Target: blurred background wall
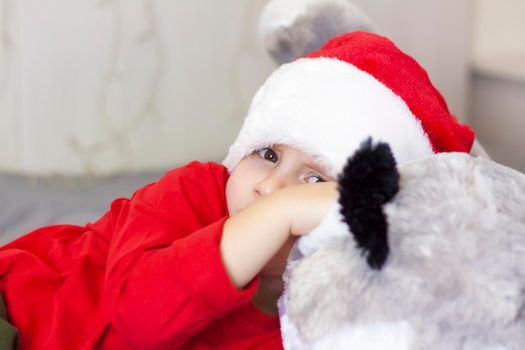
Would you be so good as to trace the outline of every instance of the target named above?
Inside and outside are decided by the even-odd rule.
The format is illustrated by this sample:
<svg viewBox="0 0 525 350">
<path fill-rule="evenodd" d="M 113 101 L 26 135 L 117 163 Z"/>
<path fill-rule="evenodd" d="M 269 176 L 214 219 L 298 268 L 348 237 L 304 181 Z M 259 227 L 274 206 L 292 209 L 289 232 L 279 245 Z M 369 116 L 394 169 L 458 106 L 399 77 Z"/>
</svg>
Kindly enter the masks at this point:
<svg viewBox="0 0 525 350">
<path fill-rule="evenodd" d="M 1 0 L 0 31 L 0 169 L 11 172 L 37 174 L 96 175 L 172 167 L 193 159 L 220 160 L 236 133 L 251 96 L 273 67 L 260 46 L 256 36 L 258 17 L 263 1 L 157 0 L 81 0 Z"/>
<path fill-rule="evenodd" d="M 193 159 L 221 161 L 238 131 L 253 94 L 274 68 L 257 36 L 257 21 L 265 0 L 133 0 L 0 0 L 0 171 L 18 174 L 43 175 L 103 175 L 157 170 L 178 166 Z M 477 128 L 479 138 L 496 160 L 525 171 L 524 150 L 525 110 L 525 21 L 521 20 L 525 11 L 524 0 L 354 0 L 377 24 L 380 33 L 391 37 L 403 50 L 412 55 L 427 69 L 432 80 L 445 97 L 454 115 Z"/>
<path fill-rule="evenodd" d="M 489 151 L 492 157 L 501 163 L 509 165 L 525 173 L 525 19 L 525 0 L 505 0 L 501 1 L 483 0 L 477 0 L 474 16 L 471 61 L 469 106 L 471 124 L 476 129 L 478 136 Z"/>
</svg>

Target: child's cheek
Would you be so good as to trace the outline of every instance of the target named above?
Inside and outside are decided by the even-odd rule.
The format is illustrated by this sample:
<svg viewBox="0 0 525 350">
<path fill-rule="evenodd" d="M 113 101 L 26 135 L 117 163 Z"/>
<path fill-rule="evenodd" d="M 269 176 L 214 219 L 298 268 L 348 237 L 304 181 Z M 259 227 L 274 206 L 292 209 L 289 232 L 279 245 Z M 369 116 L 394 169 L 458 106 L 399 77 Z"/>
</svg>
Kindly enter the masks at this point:
<svg viewBox="0 0 525 350">
<path fill-rule="evenodd" d="M 230 216 L 238 212 L 244 208 L 252 202 L 254 198 L 252 194 L 250 193 L 252 190 L 250 185 L 244 181 L 242 176 L 232 176 L 227 183 L 226 188 L 226 199 L 229 212 Z"/>
</svg>

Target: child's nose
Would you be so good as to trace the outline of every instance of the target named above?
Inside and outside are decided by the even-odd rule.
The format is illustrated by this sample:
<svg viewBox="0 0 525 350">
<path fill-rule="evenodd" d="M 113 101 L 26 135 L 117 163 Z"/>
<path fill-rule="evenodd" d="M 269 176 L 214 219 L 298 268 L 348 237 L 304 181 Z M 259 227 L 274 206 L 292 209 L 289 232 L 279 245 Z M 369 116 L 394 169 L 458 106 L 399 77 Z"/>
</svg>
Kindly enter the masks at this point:
<svg viewBox="0 0 525 350">
<path fill-rule="evenodd" d="M 256 197 L 264 196 L 269 194 L 279 189 L 287 186 L 287 181 L 285 177 L 281 175 L 275 174 L 270 174 L 254 186 L 254 193 Z"/>
</svg>

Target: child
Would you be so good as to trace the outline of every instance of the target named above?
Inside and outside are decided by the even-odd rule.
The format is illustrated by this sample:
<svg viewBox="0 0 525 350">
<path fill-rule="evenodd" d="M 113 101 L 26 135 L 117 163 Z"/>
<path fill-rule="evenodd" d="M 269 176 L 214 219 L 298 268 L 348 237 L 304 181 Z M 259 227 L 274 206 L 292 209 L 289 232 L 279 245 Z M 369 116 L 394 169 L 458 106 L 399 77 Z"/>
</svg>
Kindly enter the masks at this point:
<svg viewBox="0 0 525 350">
<path fill-rule="evenodd" d="M 9 320 L 20 331 L 20 347 L 24 349 L 282 349 L 275 304 L 282 289 L 281 278 L 288 252 L 296 238 L 316 227 L 337 199 L 336 179 L 348 156 L 369 136 L 389 143 L 397 161 L 402 163 L 446 151 L 469 152 L 473 141 L 473 130 L 460 124 L 451 116 L 443 99 L 421 67 L 384 37 L 355 31 L 332 39 L 320 50 L 279 68 L 256 93 L 241 131 L 222 164 L 193 162 L 168 172 L 161 179 L 138 190 L 130 199 L 120 198 L 112 202 L 110 210 L 98 221 L 85 226 L 59 225 L 38 229 L 0 249 L 0 288 L 5 300 Z"/>
</svg>

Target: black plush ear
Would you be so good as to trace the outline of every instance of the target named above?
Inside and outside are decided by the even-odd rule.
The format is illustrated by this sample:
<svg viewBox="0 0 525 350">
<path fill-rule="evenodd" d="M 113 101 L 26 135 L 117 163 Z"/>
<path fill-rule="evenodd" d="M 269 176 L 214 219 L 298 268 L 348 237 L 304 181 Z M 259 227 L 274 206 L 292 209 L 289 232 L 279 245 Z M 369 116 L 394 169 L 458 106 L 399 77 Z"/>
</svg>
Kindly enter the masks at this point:
<svg viewBox="0 0 525 350">
<path fill-rule="evenodd" d="M 342 207 L 341 212 L 353 235 L 358 245 L 362 250 L 367 259 L 369 266 L 375 269 L 381 269 L 387 258 L 389 251 L 387 235 L 387 221 L 382 206 L 395 196 L 399 188 L 399 174 L 396 168 L 396 163 L 389 145 L 385 143 L 372 144 L 372 139 L 367 138 L 353 156 L 349 158 L 346 165 L 338 179 L 340 196 L 339 201 Z"/>
</svg>

